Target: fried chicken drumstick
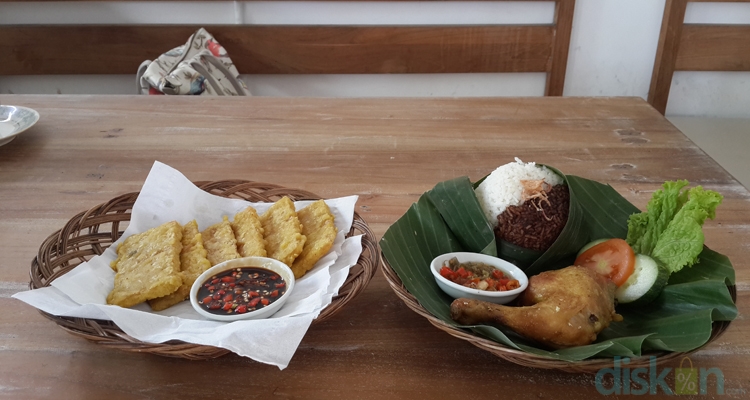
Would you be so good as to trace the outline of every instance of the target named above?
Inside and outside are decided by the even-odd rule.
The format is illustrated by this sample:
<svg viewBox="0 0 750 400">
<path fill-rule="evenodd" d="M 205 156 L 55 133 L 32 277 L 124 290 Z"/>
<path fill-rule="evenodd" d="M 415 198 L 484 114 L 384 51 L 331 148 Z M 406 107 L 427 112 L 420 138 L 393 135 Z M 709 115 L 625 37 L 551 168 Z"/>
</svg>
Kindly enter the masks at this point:
<svg viewBox="0 0 750 400">
<path fill-rule="evenodd" d="M 578 266 L 571 266 L 560 270 L 544 272 L 530 278 L 528 287 L 521 296 L 521 307 L 505 306 L 473 299 L 457 298 L 451 305 L 451 317 L 457 322 L 464 325 L 486 324 L 506 326 L 521 335 L 555 349 L 589 344 L 596 340 L 597 334 L 607 327 L 611 321 L 619 321 L 623 318 L 615 312 L 614 301 L 615 284 L 587 268 Z"/>
</svg>

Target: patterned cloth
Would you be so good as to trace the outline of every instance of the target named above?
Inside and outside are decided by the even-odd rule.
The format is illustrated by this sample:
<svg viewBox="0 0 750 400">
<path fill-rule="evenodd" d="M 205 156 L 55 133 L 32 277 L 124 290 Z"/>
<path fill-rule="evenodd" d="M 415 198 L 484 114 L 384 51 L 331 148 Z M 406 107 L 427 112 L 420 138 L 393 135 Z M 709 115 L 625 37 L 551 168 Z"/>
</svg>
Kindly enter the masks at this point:
<svg viewBox="0 0 750 400">
<path fill-rule="evenodd" d="M 250 94 L 245 85 L 239 78 L 239 73 L 229 57 L 225 49 L 204 28 L 200 28 L 189 39 L 185 45 L 179 46 L 163 54 L 154 61 L 146 60 L 140 66 L 137 73 L 137 88 L 139 93 L 179 95 L 212 95 L 245 96 Z"/>
</svg>

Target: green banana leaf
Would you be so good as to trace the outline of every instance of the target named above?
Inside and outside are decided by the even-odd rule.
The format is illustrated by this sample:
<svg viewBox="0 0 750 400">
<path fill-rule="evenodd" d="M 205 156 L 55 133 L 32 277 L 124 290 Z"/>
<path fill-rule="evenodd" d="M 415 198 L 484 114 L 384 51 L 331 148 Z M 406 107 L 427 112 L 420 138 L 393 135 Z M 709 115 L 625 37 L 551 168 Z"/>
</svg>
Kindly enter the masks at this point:
<svg viewBox="0 0 750 400">
<path fill-rule="evenodd" d="M 572 175 L 567 176 L 556 170 L 569 186 L 571 202 L 569 220 L 556 242 L 544 253 L 533 252 L 505 243 L 496 243 L 492 228 L 482 212 L 473 190 L 480 181 L 472 185 L 467 176 L 439 183 L 424 195 L 398 220 L 387 230 L 380 242 L 383 255 L 407 288 L 427 311 L 447 323 L 519 350 L 560 360 L 577 361 L 593 357 L 638 356 L 650 351 L 688 351 L 696 349 L 709 341 L 713 321 L 732 321 L 738 314 L 727 285 L 734 285 L 734 270 L 728 258 L 707 248 L 701 253 L 698 263 L 671 276 L 668 284 L 657 299 L 646 308 L 630 308 L 619 305 L 617 311 L 625 318 L 620 322 L 614 322 L 598 335 L 596 343 L 561 350 L 549 351 L 507 329 L 484 325 L 464 326 L 456 324 L 450 317 L 449 307 L 453 299 L 439 289 L 429 269 L 431 259 L 443 253 L 459 251 L 479 252 L 512 260 L 524 269 L 529 276 L 548 270 L 561 268 L 571 264 L 578 250 L 588 242 L 599 238 L 626 237 L 628 216 L 640 211 L 608 185 Z"/>
</svg>

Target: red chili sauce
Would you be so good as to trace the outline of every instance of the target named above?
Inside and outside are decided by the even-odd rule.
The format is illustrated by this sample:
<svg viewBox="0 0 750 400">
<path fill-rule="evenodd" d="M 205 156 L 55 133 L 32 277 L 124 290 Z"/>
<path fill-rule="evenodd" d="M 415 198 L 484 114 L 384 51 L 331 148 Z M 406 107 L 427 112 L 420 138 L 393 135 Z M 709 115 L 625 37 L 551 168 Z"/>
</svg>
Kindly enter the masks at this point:
<svg viewBox="0 0 750 400">
<path fill-rule="evenodd" d="M 256 267 L 241 267 L 225 271 L 210 278 L 202 285 L 198 292 L 197 297 L 202 307 L 211 313 L 221 315 L 242 314 L 266 307 L 281 297 L 286 291 L 287 287 L 286 283 L 280 275 L 267 269 Z"/>
<path fill-rule="evenodd" d="M 511 279 L 501 270 L 497 269 L 491 265 L 479 262 L 467 262 L 461 263 L 455 257 L 445 261 L 439 272 L 442 276 L 451 281 L 460 285 L 470 288 L 488 291 L 503 291 L 512 290 L 520 287 L 520 282 L 515 279 Z"/>
</svg>

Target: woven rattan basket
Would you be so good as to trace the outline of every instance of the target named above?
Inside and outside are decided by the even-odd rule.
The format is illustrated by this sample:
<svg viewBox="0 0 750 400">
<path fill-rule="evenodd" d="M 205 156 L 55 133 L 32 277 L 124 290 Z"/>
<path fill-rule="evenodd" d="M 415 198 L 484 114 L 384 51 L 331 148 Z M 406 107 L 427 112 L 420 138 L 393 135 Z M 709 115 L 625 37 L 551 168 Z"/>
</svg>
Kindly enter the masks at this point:
<svg viewBox="0 0 750 400">
<path fill-rule="evenodd" d="M 49 236 L 42 244 L 37 255 L 32 262 L 30 273 L 30 289 L 34 289 L 49 286 L 52 281 L 93 257 L 101 254 L 122 235 L 130 219 L 131 212 L 139 192 L 125 194 L 76 215 L 63 228 Z M 217 358 L 230 352 L 226 349 L 177 341 L 156 344 L 142 342 L 126 334 L 111 321 L 55 316 L 41 311 L 45 316 L 70 333 L 105 346 L 126 351 L 150 353 L 163 356 L 197 359 Z M 375 237 L 364 220 L 355 212 L 351 229 L 346 236 L 363 235 L 361 241 L 363 249 L 356 265 L 351 267 L 347 279 L 330 305 L 323 310 L 314 323 L 322 321 L 332 316 L 364 289 L 374 275 L 379 264 L 380 253 Z M 212 194 L 224 197 L 243 199 L 252 202 L 273 202 L 285 196 L 295 200 L 314 200 L 322 198 L 307 191 L 285 188 L 277 185 L 240 180 L 226 180 L 210 182 L 195 182 L 196 186 Z"/>
<path fill-rule="evenodd" d="M 528 353 L 507 347 L 502 344 L 486 338 L 479 336 L 468 330 L 457 328 L 436 317 L 420 305 L 418 301 L 404 286 L 401 280 L 388 262 L 384 255 L 380 255 L 383 263 L 382 271 L 389 284 L 398 297 L 402 299 L 408 307 L 418 314 L 427 319 L 431 324 L 453 336 L 466 341 L 503 359 L 523 366 L 546 369 L 554 369 L 574 373 L 595 373 L 603 368 L 611 368 L 613 364 L 613 358 L 595 358 L 574 362 L 565 361 Z M 644 354 L 639 357 L 631 357 L 628 368 L 649 367 L 652 357 L 656 357 L 657 365 L 682 358 L 698 349 L 688 352 L 663 352 Z M 713 322 L 712 333 L 706 345 L 715 340 L 728 328 L 730 321 Z M 729 289 L 732 299 L 736 304 L 736 288 L 733 284 Z"/>
</svg>

